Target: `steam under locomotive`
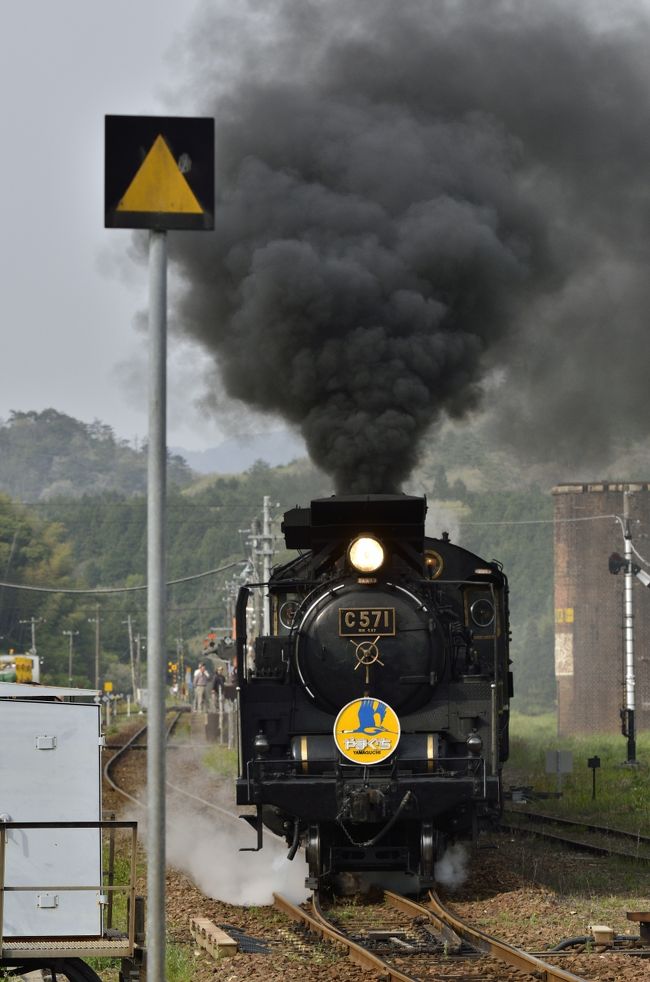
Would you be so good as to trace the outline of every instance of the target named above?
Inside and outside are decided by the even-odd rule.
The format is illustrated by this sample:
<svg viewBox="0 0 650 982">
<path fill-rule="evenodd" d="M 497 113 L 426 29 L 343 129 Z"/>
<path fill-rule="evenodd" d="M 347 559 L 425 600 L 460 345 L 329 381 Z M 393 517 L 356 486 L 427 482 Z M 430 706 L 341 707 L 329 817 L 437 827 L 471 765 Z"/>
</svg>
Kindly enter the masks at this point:
<svg viewBox="0 0 650 982">
<path fill-rule="evenodd" d="M 255 639 L 253 668 L 246 668 L 246 610 L 250 588 L 243 587 L 237 603 L 238 673 L 241 728 L 237 802 L 257 809 L 248 819 L 258 833 L 257 849 L 263 846 L 263 826 L 286 838 L 291 859 L 304 842 L 309 873 L 306 885 L 315 888 L 342 871 L 367 872 L 384 884 L 396 871 L 407 877 L 414 893 L 433 884 L 435 863 L 448 839 L 472 836 L 501 812 L 500 773 L 508 752 L 508 707 L 513 688 L 508 656 L 508 582 L 498 563 L 485 561 L 448 540 L 424 536 L 425 498 L 400 495 L 365 495 L 319 499 L 285 513 L 283 525 L 287 548 L 299 550 L 298 557 L 275 568 L 268 584 L 271 633 Z"/>
</svg>

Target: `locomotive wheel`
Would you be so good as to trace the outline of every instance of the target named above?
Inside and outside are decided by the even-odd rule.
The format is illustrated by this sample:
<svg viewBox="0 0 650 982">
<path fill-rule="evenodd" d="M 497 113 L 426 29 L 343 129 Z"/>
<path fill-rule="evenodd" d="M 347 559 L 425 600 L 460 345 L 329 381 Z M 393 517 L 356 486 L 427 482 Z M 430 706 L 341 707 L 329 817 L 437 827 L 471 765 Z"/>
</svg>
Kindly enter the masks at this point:
<svg viewBox="0 0 650 982">
<path fill-rule="evenodd" d="M 427 879 L 433 878 L 434 866 L 436 859 L 438 835 L 431 822 L 423 822 L 420 831 L 420 876 Z"/>
<path fill-rule="evenodd" d="M 319 826 L 315 825 L 311 825 L 308 830 L 305 853 L 308 866 L 310 881 L 318 880 L 322 873 L 322 862 L 320 832 Z"/>
</svg>

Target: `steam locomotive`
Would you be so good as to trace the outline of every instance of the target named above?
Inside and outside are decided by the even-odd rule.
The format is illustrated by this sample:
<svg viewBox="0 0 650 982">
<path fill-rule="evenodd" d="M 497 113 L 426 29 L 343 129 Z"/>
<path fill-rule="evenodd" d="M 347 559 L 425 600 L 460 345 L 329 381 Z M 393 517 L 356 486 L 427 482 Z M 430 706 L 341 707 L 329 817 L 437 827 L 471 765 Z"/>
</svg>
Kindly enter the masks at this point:
<svg viewBox="0 0 650 982">
<path fill-rule="evenodd" d="M 255 813 L 245 816 L 257 832 L 257 849 L 262 848 L 264 827 L 286 838 L 291 859 L 304 843 L 308 869 L 307 886 L 316 889 L 345 872 L 364 873 L 383 886 L 399 874 L 414 893 L 434 885 L 434 866 L 449 840 L 474 836 L 499 815 L 501 806 L 501 768 L 508 755 L 508 708 L 513 686 L 509 665 L 508 585 L 502 568 L 452 543 L 445 532 L 439 540 L 425 535 L 426 499 L 405 494 L 326 497 L 285 513 L 282 527 L 288 549 L 300 550 L 298 557 L 275 568 L 267 585 L 271 633 L 254 641 L 254 664 L 247 666 L 246 612 L 251 587 L 242 587 L 237 602 L 238 681 L 240 706 L 240 766 L 237 784 L 237 804 L 255 806 Z"/>
</svg>

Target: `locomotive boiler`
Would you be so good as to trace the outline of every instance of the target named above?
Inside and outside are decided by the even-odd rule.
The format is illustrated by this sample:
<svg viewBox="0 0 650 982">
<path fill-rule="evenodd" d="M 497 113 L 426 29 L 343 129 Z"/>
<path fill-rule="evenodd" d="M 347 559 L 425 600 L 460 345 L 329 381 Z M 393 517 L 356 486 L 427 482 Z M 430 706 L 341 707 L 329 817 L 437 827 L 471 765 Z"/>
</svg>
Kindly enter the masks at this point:
<svg viewBox="0 0 650 982">
<path fill-rule="evenodd" d="M 445 533 L 439 539 L 425 536 L 425 498 L 401 495 L 332 496 L 286 512 L 282 528 L 288 549 L 298 550 L 297 557 L 275 568 L 267 585 L 271 634 L 255 638 L 253 664 L 247 666 L 246 612 L 250 588 L 243 587 L 237 603 L 238 682 L 240 706 L 240 765 L 237 786 L 237 803 L 256 807 L 247 819 L 257 831 L 257 849 L 263 846 L 263 826 L 288 840 L 290 859 L 304 843 L 308 868 L 307 885 L 315 889 L 341 872 L 369 873 L 374 881 L 386 884 L 398 872 L 415 893 L 434 884 L 434 865 L 450 839 L 471 837 L 499 815 L 501 806 L 501 767 L 508 755 L 508 707 L 513 688 L 508 655 L 508 582 L 498 562 L 485 560 L 452 543 Z"/>
</svg>

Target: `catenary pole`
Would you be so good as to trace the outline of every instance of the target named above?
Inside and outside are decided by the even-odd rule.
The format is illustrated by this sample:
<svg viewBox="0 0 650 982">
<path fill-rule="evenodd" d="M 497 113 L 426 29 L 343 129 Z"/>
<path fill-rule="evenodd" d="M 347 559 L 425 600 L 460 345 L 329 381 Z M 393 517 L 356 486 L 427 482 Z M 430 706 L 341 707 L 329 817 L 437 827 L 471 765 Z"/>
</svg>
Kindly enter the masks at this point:
<svg viewBox="0 0 650 982">
<path fill-rule="evenodd" d="M 148 964 L 147 975 L 150 982 L 165 982 L 165 688 L 164 684 L 165 654 L 165 519 L 166 485 L 166 276 L 167 272 L 166 235 L 165 231 L 151 230 L 149 245 L 149 414 L 148 473 L 148 636 L 147 659 L 148 716 L 147 785 L 148 886 L 147 919 Z"/>
</svg>

